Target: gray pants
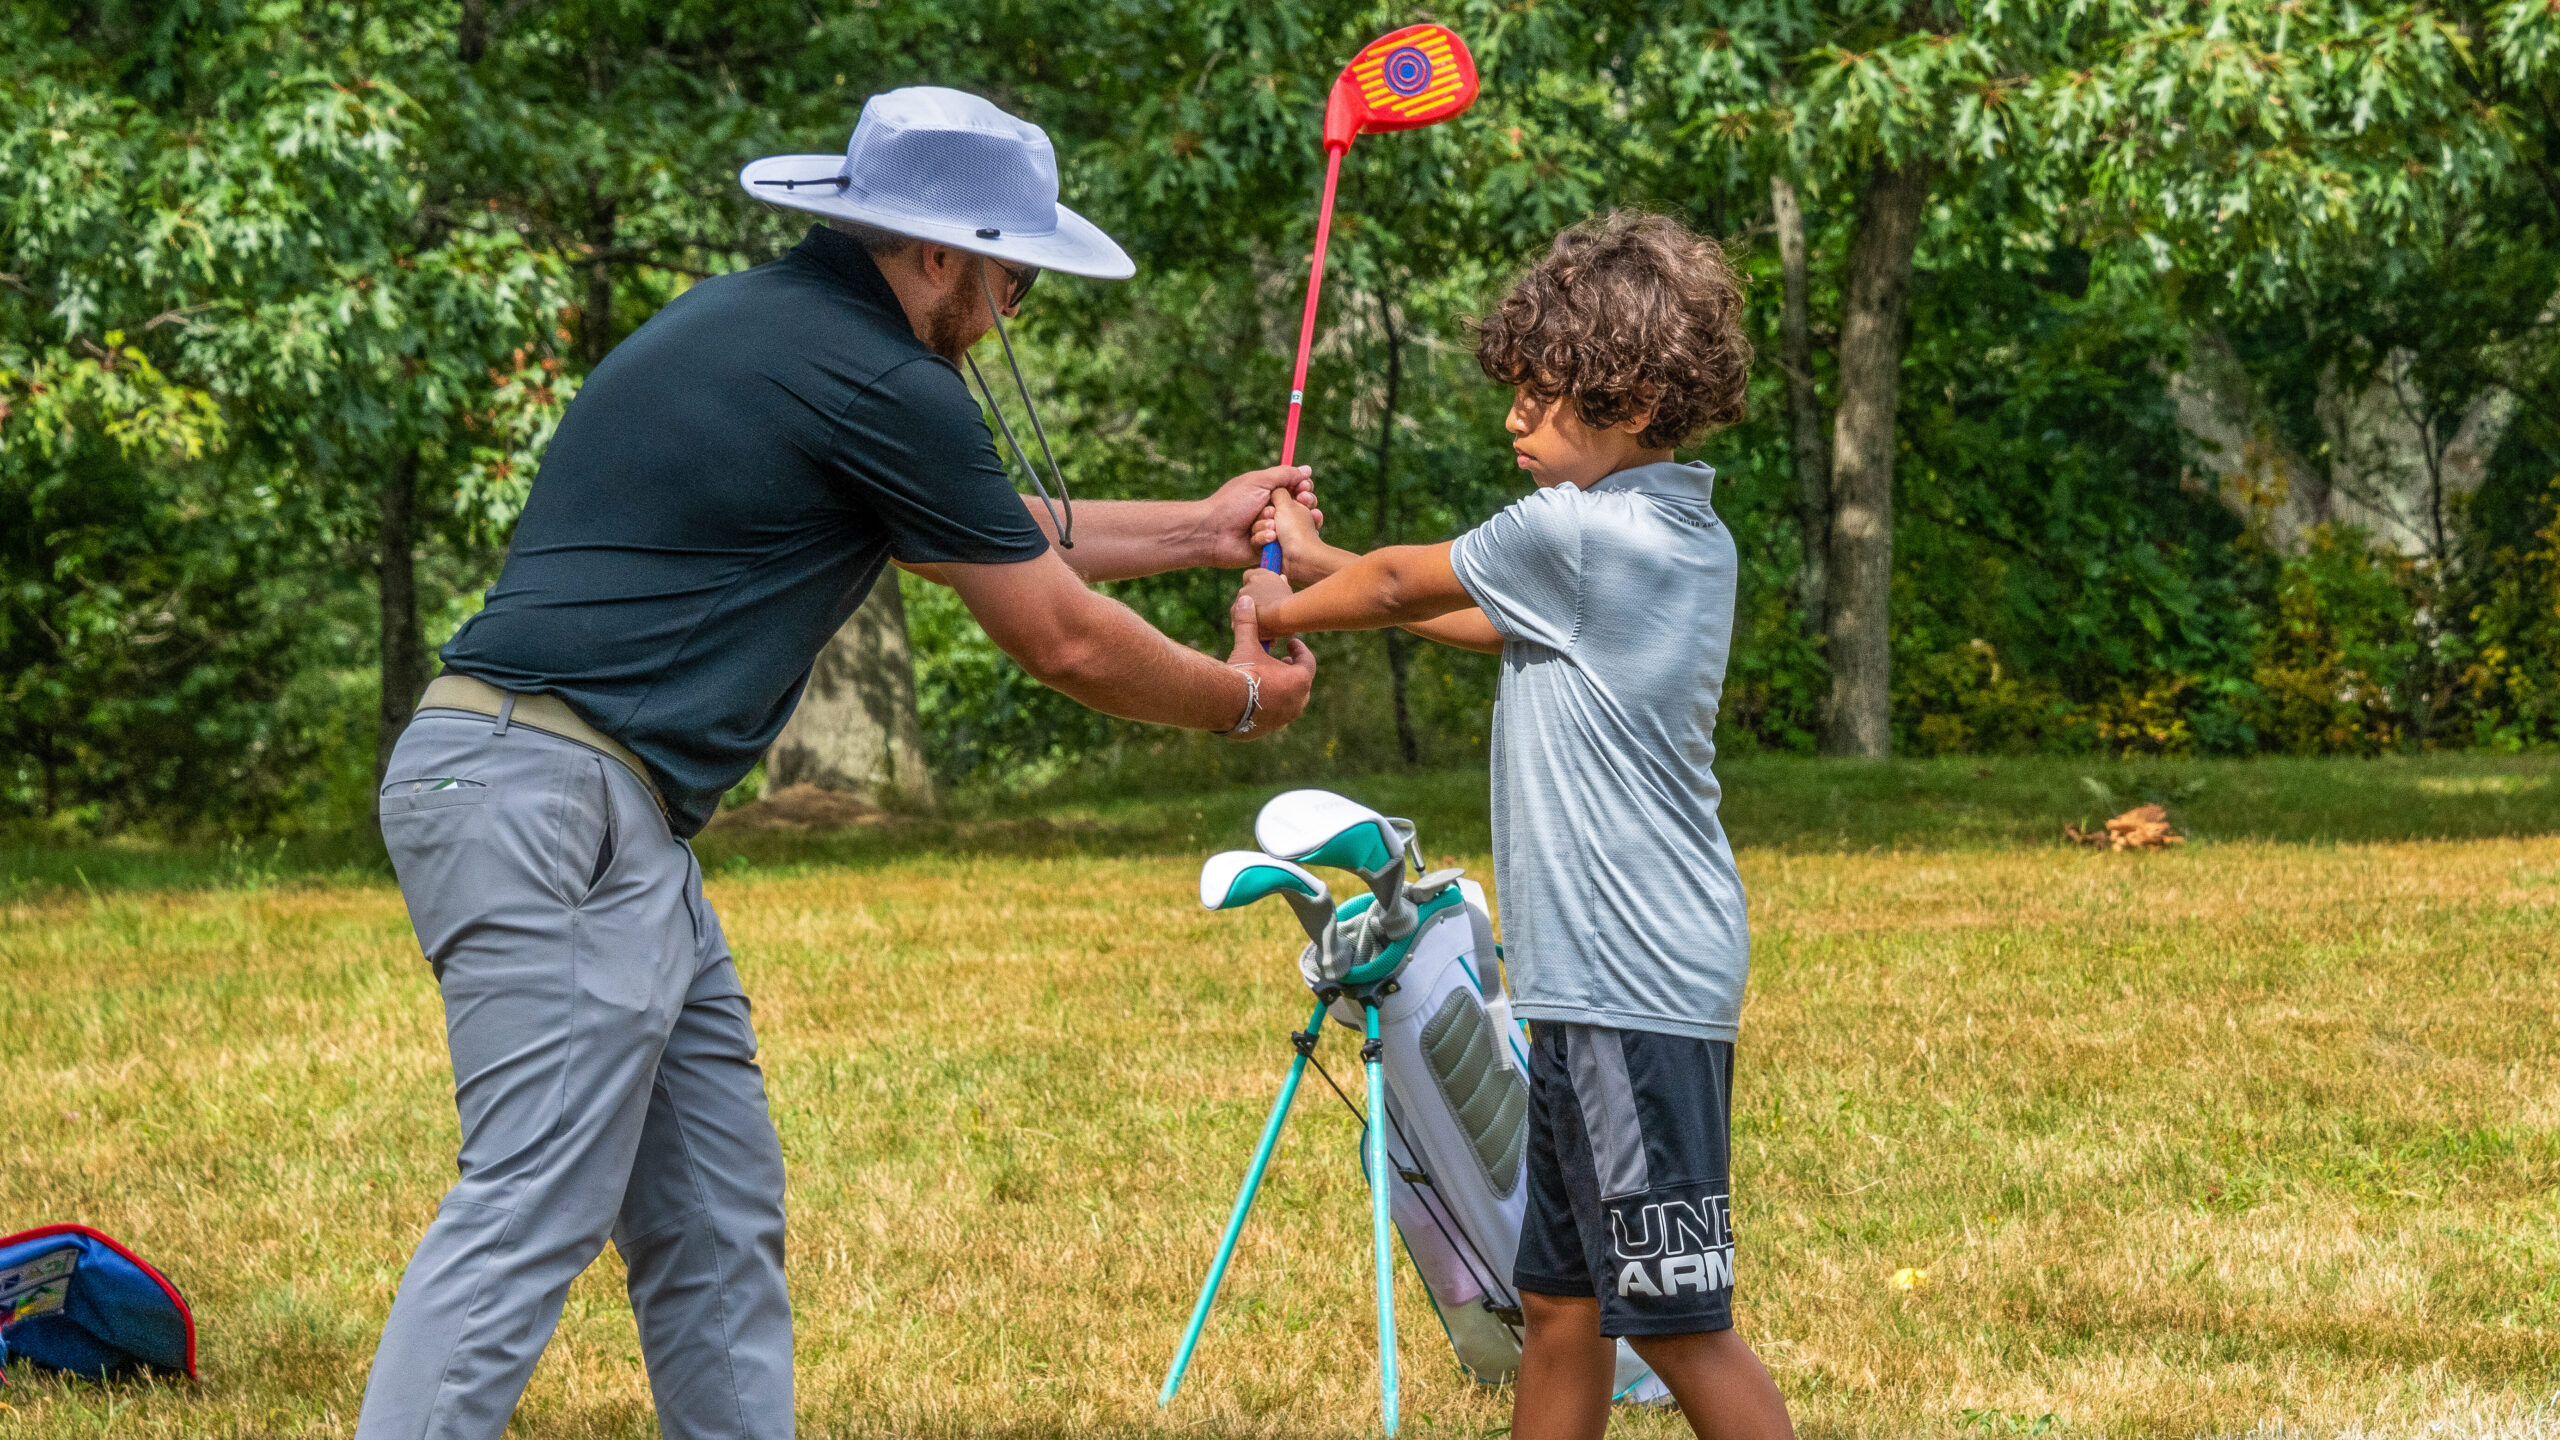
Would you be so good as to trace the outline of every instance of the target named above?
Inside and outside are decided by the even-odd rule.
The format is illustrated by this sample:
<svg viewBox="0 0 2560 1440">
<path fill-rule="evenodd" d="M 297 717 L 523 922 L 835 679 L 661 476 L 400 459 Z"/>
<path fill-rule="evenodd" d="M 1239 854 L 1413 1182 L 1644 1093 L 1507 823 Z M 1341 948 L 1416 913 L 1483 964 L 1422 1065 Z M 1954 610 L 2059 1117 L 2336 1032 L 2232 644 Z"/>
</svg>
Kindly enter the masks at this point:
<svg viewBox="0 0 2560 1440">
<path fill-rule="evenodd" d="M 565 738 L 456 711 L 425 711 L 397 743 L 380 803 L 383 828 L 419 942 L 440 980 L 461 1126 L 460 1172 L 405 1272 L 375 1360 L 357 1429 L 359 1440 L 500 1436 L 558 1319 L 567 1289 L 611 1237 L 621 1254 L 662 1432 L 670 1440 L 789 1437 L 793 1431 L 792 1333 L 784 1275 L 783 1161 L 766 1101 L 746 999 L 690 849 L 672 835 L 647 790 L 616 761 Z"/>
</svg>

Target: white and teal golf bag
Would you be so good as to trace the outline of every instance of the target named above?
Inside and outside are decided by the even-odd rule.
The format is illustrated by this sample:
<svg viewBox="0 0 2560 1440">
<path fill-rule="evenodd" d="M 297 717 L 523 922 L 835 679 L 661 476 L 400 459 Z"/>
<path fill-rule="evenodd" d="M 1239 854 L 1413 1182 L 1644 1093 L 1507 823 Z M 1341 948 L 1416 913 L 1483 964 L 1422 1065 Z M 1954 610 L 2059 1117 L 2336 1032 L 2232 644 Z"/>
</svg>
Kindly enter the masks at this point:
<svg viewBox="0 0 2560 1440">
<path fill-rule="evenodd" d="M 1309 937 L 1299 968 L 1322 1012 L 1364 1039 L 1374 1023 L 1376 1043 L 1362 1051 L 1384 1105 L 1373 1098 L 1367 1114 L 1384 1120 L 1384 1163 L 1363 1168 L 1388 1173 L 1388 1211 L 1463 1370 L 1483 1384 L 1512 1380 L 1520 1359 L 1520 1301 L 1511 1282 L 1528 1199 L 1525 1166 L 1529 1103 L 1526 1041 L 1511 1011 L 1483 890 L 1455 868 L 1404 878 L 1420 869 L 1412 826 L 1326 792 L 1297 790 L 1271 801 L 1255 826 L 1263 850 L 1226 852 L 1211 859 L 1200 877 L 1203 905 L 1224 910 L 1278 893 L 1293 907 Z M 1316 1036 L 1298 1037 L 1299 1056 L 1273 1114 L 1163 1396 L 1169 1402 L 1190 1354 Z M 1616 1398 L 1637 1403 L 1665 1402 L 1668 1392 L 1623 1340 L 1618 1346 Z M 1322 883 L 1297 862 L 1348 869 L 1370 890 L 1336 907 Z M 1382 1290 L 1382 1333 L 1392 1334 Z"/>
<path fill-rule="evenodd" d="M 1421 921 L 1378 1009 L 1393 1178 L 1390 1199 L 1393 1220 L 1461 1365 L 1477 1381 L 1500 1384 L 1515 1377 L 1520 1355 L 1520 1301 L 1511 1284 L 1526 1209 L 1527 1041 L 1511 1012 L 1483 889 L 1454 871 L 1443 871 L 1414 886 Z M 1616 1398 L 1644 1403 L 1667 1398 L 1667 1393 L 1629 1346 L 1619 1343 Z M 1359 1004 L 1346 998 L 1333 1001 L 1328 1013 L 1356 1033 L 1364 1025 Z M 1365 895 L 1343 907 L 1351 919 L 1368 907 Z"/>
</svg>

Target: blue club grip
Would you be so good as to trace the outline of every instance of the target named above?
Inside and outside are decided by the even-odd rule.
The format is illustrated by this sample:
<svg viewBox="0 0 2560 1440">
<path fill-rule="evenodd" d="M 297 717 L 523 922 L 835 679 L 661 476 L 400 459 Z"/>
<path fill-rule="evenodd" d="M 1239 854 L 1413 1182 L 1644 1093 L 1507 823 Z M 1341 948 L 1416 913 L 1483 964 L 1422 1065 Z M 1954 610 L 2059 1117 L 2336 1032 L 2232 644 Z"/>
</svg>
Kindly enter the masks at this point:
<svg viewBox="0 0 2560 1440">
<path fill-rule="evenodd" d="M 1277 542 L 1264 544 L 1262 549 L 1261 568 L 1272 573 L 1283 573 L 1283 563 L 1281 547 Z M 1266 640 L 1264 647 L 1266 653 L 1276 653 L 1276 646 Z"/>
</svg>

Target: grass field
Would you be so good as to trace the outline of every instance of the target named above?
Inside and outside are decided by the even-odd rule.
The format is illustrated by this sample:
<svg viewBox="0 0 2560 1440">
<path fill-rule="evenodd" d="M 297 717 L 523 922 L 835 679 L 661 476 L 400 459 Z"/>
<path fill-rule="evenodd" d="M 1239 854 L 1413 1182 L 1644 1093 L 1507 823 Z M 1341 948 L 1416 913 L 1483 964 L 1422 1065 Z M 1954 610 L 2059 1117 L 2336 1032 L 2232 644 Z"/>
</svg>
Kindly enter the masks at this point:
<svg viewBox="0 0 2560 1440">
<path fill-rule="evenodd" d="M 2549 762 L 2449 761 L 2363 769 L 2137 772 L 1955 766 L 1770 772 L 1804 812 L 1743 853 L 1757 946 L 1735 1116 L 1742 1317 L 1812 1436 L 2560 1435 L 2560 837 Z M 1302 1010 L 1282 914 L 1202 915 L 1190 893 L 1197 853 L 1127 854 L 1210 825 L 1200 844 L 1240 842 L 1250 798 L 1069 814 L 1048 830 L 990 830 L 998 856 L 732 848 L 712 885 L 752 992 L 791 1174 L 804 1436 L 1360 1436 L 1375 1426 L 1364 1201 L 1349 1117 L 1318 1089 L 1302 1105 L 1181 1403 L 1160 1415 L 1152 1398 Z M 221 874 L 165 858 L 112 883 L 57 884 L 27 860 L 0 911 L 0 1048 L 17 1080 L 0 1104 L 0 1218 L 89 1220 L 165 1263 L 204 1317 L 204 1384 L 106 1389 L 12 1378 L 0 1435 L 344 1435 L 398 1271 L 450 1174 L 454 1127 L 434 991 L 389 887 L 358 877 L 280 882 L 254 863 Z M 518 1423 L 527 1436 L 654 1434 L 611 1251 L 578 1286 Z M 2146 782 L 2170 789 L 2202 841 L 2168 853 L 2101 856 L 2048 842 L 2087 773 L 2129 804 Z M 1505 1426 L 1508 1398 L 1458 1378 L 1407 1273 L 1406 1409 L 1411 1434 L 1484 1437 Z M 1422 801 L 1434 852 L 1480 846 L 1454 780 L 1347 787 Z M 1735 828 L 1780 812 L 1735 778 Z M 1613 1434 L 1679 1435 L 1676 1418 L 1631 1414 Z"/>
<path fill-rule="evenodd" d="M 2118 810 L 2156 800 L 2198 839 L 2323 843 L 2560 834 L 2560 762 L 2551 757 L 2454 754 L 2363 761 L 2311 759 L 2105 761 L 2063 758 L 1941 759 L 1849 764 L 1778 755 L 1721 760 L 1727 826 L 1741 847 L 1804 853 L 1881 850 L 1959 851 L 2054 844 L 2067 823 L 2089 828 Z M 959 795 L 943 817 L 822 835 L 709 833 L 697 844 L 707 866 L 717 872 L 887 863 L 928 852 L 1021 858 L 1189 856 L 1243 842 L 1259 804 L 1285 785 L 1266 783 L 1085 796 Z M 55 891 L 255 885 L 290 879 L 387 880 L 389 870 L 370 835 L 188 845 L 42 841 L 0 833 L 0 900 Z M 1368 777 L 1355 782 L 1380 809 L 1417 819 L 1437 852 L 1480 853 L 1490 844 L 1482 769 Z"/>
</svg>

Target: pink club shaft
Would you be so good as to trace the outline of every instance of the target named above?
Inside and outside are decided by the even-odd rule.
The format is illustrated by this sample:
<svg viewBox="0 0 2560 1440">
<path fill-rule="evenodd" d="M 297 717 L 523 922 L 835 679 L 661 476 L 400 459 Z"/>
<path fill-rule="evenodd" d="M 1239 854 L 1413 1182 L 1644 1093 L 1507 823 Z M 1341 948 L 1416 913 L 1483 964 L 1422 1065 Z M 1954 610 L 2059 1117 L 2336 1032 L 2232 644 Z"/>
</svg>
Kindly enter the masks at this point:
<svg viewBox="0 0 2560 1440">
<path fill-rule="evenodd" d="M 1332 215 L 1334 211 L 1339 172 L 1346 147 L 1329 146 L 1304 313 L 1292 381 L 1281 458 L 1284 468 L 1293 463 L 1303 404 L 1303 395 L 1315 331 Z M 1261 567 L 1274 572 L 1282 571 L 1282 553 L 1277 542 L 1264 546 Z"/>
</svg>

